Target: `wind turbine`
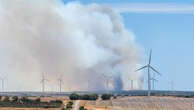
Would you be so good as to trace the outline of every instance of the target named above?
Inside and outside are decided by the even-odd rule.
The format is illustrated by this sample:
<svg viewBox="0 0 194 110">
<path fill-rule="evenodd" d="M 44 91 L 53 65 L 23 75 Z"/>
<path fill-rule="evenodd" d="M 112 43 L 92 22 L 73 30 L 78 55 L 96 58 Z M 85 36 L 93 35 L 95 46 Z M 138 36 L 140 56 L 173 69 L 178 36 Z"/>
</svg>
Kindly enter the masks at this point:
<svg viewBox="0 0 194 110">
<path fill-rule="evenodd" d="M 104 74 L 102 75 L 105 81 L 105 86 L 106 92 L 108 89 L 108 85 L 109 81 L 108 80 L 108 76 Z"/>
<path fill-rule="evenodd" d="M 107 92 L 109 89 L 109 85 L 110 79 L 114 78 L 111 76 L 109 76 L 104 74 L 102 75 L 105 81 L 105 88 Z"/>
<path fill-rule="evenodd" d="M 153 77 L 152 79 L 151 77 L 152 85 L 152 89 L 155 90 L 155 82 L 158 82 L 158 80 Z"/>
<path fill-rule="evenodd" d="M 148 96 L 150 96 L 151 92 L 151 77 L 150 70 L 152 70 L 158 74 L 161 75 L 158 71 L 151 66 L 152 52 L 152 50 L 150 50 L 149 61 L 149 63 L 141 68 L 136 70 L 137 71 L 139 71 L 145 68 L 147 68 L 148 74 Z"/>
<path fill-rule="evenodd" d="M 0 79 L 2 83 L 2 92 L 4 92 L 4 78 L 0 78 Z"/>
<path fill-rule="evenodd" d="M 131 80 L 131 90 L 133 90 L 133 80 Z"/>
<path fill-rule="evenodd" d="M 58 79 L 59 83 L 59 90 L 61 94 L 61 92 L 62 88 L 61 90 L 63 81 L 62 76 Z"/>
<path fill-rule="evenodd" d="M 152 89 L 155 90 L 155 82 L 159 82 L 158 81 L 155 77 L 155 73 L 153 73 L 153 77 L 151 78 L 152 84 Z"/>
<path fill-rule="evenodd" d="M 49 80 L 45 78 L 44 74 L 43 72 L 41 81 L 42 85 L 42 92 L 45 92 L 45 82 Z"/>
</svg>

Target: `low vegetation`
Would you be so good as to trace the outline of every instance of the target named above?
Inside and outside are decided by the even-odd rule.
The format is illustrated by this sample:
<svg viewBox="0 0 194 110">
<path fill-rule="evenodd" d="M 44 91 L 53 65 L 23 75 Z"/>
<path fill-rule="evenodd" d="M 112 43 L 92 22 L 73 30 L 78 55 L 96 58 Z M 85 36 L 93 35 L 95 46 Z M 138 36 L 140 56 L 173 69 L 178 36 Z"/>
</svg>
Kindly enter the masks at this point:
<svg viewBox="0 0 194 110">
<path fill-rule="evenodd" d="M 113 95 L 111 94 L 102 94 L 101 99 L 104 100 L 110 100 L 112 96 L 113 98 Z"/>
<path fill-rule="evenodd" d="M 1 97 L 0 103 L 0 107 L 13 107 L 28 108 L 57 108 L 61 107 L 61 106 L 63 102 L 60 100 L 55 100 L 48 102 L 41 102 L 40 98 L 38 98 L 34 100 L 27 97 L 22 97 L 20 98 L 16 96 L 12 97 L 9 97 L 7 96 L 3 98 Z"/>
<path fill-rule="evenodd" d="M 63 110 L 70 110 L 74 107 L 71 106 L 73 106 L 73 102 L 71 101 L 69 101 L 66 106 L 67 107 L 60 109 Z"/>
<path fill-rule="evenodd" d="M 96 94 L 91 94 L 79 95 L 75 93 L 74 93 L 69 96 L 70 100 L 97 100 L 98 99 L 98 95 Z"/>
<path fill-rule="evenodd" d="M 83 107 L 85 106 L 80 106 L 79 110 L 88 110 Z"/>
</svg>

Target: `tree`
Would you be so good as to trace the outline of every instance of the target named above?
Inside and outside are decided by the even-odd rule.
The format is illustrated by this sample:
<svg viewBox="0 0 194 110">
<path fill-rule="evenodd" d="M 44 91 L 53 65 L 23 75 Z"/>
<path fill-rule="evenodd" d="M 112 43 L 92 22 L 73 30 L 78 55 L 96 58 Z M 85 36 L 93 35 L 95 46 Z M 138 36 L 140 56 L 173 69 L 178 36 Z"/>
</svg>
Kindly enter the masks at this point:
<svg viewBox="0 0 194 110">
<path fill-rule="evenodd" d="M 72 109 L 73 102 L 71 100 L 70 102 L 68 102 L 67 106 L 66 104 L 66 109 Z"/>
<path fill-rule="evenodd" d="M 89 96 L 89 100 L 97 100 L 98 99 L 98 95 L 96 94 L 92 94 Z"/>
<path fill-rule="evenodd" d="M 88 110 L 83 107 L 85 106 L 80 106 L 79 110 Z"/>
<path fill-rule="evenodd" d="M 6 96 L 3 101 L 4 102 L 9 102 L 10 101 L 8 96 Z"/>
<path fill-rule="evenodd" d="M 80 97 L 82 98 L 80 99 L 85 100 L 90 100 L 90 96 L 86 94 Z"/>
<path fill-rule="evenodd" d="M 39 99 L 38 97 L 35 101 L 36 103 L 40 103 L 41 101 L 40 97 Z"/>
<path fill-rule="evenodd" d="M 12 97 L 13 101 L 12 99 L 13 102 L 18 102 L 18 99 L 20 99 L 16 96 Z"/>
<path fill-rule="evenodd" d="M 110 94 L 104 94 L 101 96 L 102 100 L 111 100 L 109 99 L 113 96 Z"/>
<path fill-rule="evenodd" d="M 34 102 L 26 97 L 22 97 L 21 100 L 23 103 L 32 103 Z"/>
<path fill-rule="evenodd" d="M 80 97 L 78 94 L 74 93 L 73 93 L 69 96 L 70 100 L 78 100 Z"/>
<path fill-rule="evenodd" d="M 64 103 L 60 100 L 55 100 L 53 101 L 53 100 L 49 102 L 51 103 L 55 103 L 60 104 Z"/>
</svg>

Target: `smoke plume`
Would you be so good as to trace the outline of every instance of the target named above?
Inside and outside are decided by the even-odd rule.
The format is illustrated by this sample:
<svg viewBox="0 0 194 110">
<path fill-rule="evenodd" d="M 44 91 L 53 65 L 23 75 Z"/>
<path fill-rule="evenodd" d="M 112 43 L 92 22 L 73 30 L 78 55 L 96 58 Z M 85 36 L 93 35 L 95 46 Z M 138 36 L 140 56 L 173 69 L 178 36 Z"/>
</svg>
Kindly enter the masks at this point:
<svg viewBox="0 0 194 110">
<path fill-rule="evenodd" d="M 130 31 L 125 28 L 120 14 L 108 7 L 95 4 L 84 5 L 76 2 L 64 4 L 64 3 L 58 0 L 0 0 L 0 48 L 1 52 L 0 57 L 0 69 L 5 78 L 5 85 L 8 90 L 27 90 L 29 91 L 34 90 L 39 91 L 41 87 L 40 84 L 42 73 L 44 73 L 46 78 L 49 80 L 46 84 L 46 90 L 50 91 L 54 90 L 54 91 L 58 90 L 58 83 L 57 79 L 61 77 L 63 80 L 63 91 L 76 90 L 103 90 L 108 89 L 113 90 L 130 89 L 130 80 L 134 80 L 134 88 L 138 89 L 142 89 L 141 73 L 133 72 L 140 63 L 139 62 L 138 47 L 134 41 L 134 36 Z"/>
</svg>

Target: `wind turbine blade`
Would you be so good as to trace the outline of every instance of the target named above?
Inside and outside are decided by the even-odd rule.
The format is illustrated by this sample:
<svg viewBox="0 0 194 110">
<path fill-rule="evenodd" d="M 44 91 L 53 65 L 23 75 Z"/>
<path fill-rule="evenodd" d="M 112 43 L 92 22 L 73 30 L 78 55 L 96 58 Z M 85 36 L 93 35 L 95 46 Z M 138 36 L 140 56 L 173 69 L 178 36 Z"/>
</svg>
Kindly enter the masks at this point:
<svg viewBox="0 0 194 110">
<path fill-rule="evenodd" d="M 160 75 L 162 74 L 160 73 L 155 69 L 151 66 L 150 67 L 152 70 Z"/>
<path fill-rule="evenodd" d="M 149 63 L 150 64 L 151 64 L 152 56 L 152 50 L 150 50 Z"/>
<path fill-rule="evenodd" d="M 147 65 L 141 68 L 136 70 L 136 72 L 145 68 L 148 67 Z"/>
</svg>

